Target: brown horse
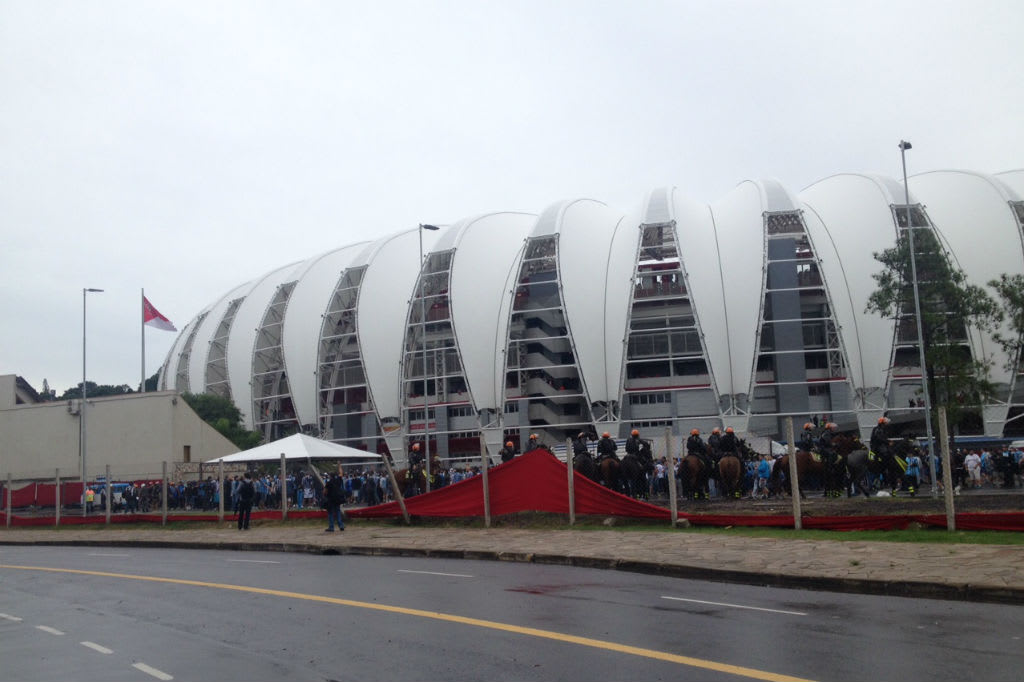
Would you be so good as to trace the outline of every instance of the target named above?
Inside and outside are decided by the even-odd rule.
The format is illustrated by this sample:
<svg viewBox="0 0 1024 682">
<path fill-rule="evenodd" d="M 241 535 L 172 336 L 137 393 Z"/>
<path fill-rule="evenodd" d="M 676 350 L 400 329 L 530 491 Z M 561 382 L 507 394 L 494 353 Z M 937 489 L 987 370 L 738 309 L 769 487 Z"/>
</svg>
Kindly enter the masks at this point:
<svg viewBox="0 0 1024 682">
<path fill-rule="evenodd" d="M 709 472 L 704 461 L 696 455 L 688 454 L 682 460 L 676 472 L 681 481 L 683 496 L 693 500 L 702 499 L 708 499 L 709 495 L 708 486 Z"/>
<path fill-rule="evenodd" d="M 723 497 L 730 497 L 736 499 L 742 498 L 742 487 L 743 467 L 738 457 L 734 455 L 725 455 L 720 460 L 718 465 L 719 477 L 719 481 Z"/>
<path fill-rule="evenodd" d="M 823 482 L 825 496 L 840 495 L 844 486 L 844 479 L 845 463 L 842 457 L 837 456 L 834 466 L 830 466 L 818 455 L 802 450 L 796 450 L 796 456 L 797 474 L 800 496 L 805 499 L 804 486 L 809 477 L 816 476 Z M 783 476 L 789 477 L 789 455 L 787 454 L 776 461 L 769 479 L 769 489 L 775 491 L 781 491 Z"/>
<path fill-rule="evenodd" d="M 620 461 L 615 457 L 605 457 L 599 462 L 598 467 L 601 480 L 604 486 L 617 492 L 620 491 Z"/>
</svg>

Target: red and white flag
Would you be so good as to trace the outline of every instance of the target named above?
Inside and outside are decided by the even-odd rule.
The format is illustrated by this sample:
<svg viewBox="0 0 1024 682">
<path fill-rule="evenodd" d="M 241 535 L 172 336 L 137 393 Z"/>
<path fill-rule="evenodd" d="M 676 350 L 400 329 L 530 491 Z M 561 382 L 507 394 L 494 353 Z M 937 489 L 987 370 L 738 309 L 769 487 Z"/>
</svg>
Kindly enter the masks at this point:
<svg viewBox="0 0 1024 682">
<path fill-rule="evenodd" d="M 174 325 L 151 304 L 146 297 L 143 297 L 144 320 L 144 324 L 149 326 L 168 331 L 177 331 Z"/>
</svg>

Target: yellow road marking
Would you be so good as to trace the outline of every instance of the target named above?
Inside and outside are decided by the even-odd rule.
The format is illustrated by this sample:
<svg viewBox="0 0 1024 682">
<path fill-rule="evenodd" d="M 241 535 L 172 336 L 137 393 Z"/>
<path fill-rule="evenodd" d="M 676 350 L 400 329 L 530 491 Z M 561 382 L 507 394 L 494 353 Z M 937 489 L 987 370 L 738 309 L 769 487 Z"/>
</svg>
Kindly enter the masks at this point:
<svg viewBox="0 0 1024 682">
<path fill-rule="evenodd" d="M 0 564 L 0 568 L 33 571 L 75 574 L 212 588 L 325 603 L 413 616 L 473 626 L 568 643 L 731 674 L 749 678 L 774 682 L 812 682 L 806 679 L 760 670 L 607 641 L 572 635 L 551 631 L 431 611 L 294 592 L 211 582 L 85 570 Z"/>
</svg>

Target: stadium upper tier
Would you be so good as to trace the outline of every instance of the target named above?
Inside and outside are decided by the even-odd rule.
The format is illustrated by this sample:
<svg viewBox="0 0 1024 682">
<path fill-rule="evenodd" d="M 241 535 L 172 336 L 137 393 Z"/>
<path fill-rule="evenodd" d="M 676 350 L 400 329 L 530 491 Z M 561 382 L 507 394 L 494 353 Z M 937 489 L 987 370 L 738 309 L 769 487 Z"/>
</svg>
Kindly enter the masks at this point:
<svg viewBox="0 0 1024 682">
<path fill-rule="evenodd" d="M 583 431 L 623 435 L 635 427 L 653 434 L 731 426 L 742 433 L 779 437 L 785 419 L 830 421 L 865 434 L 882 414 L 908 425 L 923 421 L 920 365 L 913 308 L 891 319 L 866 311 L 882 267 L 875 254 L 893 246 L 906 225 L 935 234 L 947 260 L 982 288 L 999 275 L 1024 273 L 1024 170 L 988 175 L 964 171 L 935 171 L 911 177 L 909 206 L 903 184 L 891 178 L 860 174 L 833 175 L 795 194 L 774 180 L 747 181 L 713 204 L 697 203 L 672 187 L 654 190 L 629 213 L 587 198 L 557 202 L 536 215 L 500 212 L 469 218 L 436 230 L 416 226 L 370 242 L 348 245 L 275 270 L 228 292 L 199 313 L 180 333 L 161 371 L 161 388 L 229 396 L 242 412 L 245 424 L 272 440 L 299 431 L 401 458 L 408 443 L 429 434 L 431 451 L 447 458 L 478 453 L 481 435 L 492 453 L 508 440 L 523 444 L 531 432 L 554 444 Z M 1000 436 L 1009 420 L 1022 413 L 1024 382 L 991 333 L 968 328 L 957 345 L 990 367 L 996 394 L 983 409 L 983 432 Z"/>
</svg>

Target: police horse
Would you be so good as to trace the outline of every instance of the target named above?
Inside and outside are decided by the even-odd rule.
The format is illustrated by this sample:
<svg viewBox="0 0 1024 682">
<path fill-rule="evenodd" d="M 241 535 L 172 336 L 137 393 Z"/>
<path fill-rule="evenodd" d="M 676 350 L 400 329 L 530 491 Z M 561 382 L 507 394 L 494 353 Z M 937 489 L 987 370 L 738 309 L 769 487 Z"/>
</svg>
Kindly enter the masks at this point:
<svg viewBox="0 0 1024 682">
<path fill-rule="evenodd" d="M 677 469 L 676 473 L 681 483 L 683 496 L 692 500 L 702 499 L 707 500 L 709 496 L 709 488 L 708 484 L 710 473 L 704 459 L 694 454 L 687 454 L 681 461 Z"/>
<path fill-rule="evenodd" d="M 722 496 L 728 498 L 738 499 L 742 498 L 743 465 L 739 457 L 733 454 L 726 454 L 719 460 L 718 467 L 718 478 Z"/>
<path fill-rule="evenodd" d="M 821 455 L 803 450 L 796 450 L 795 455 L 797 468 L 798 488 L 801 498 L 806 498 L 804 487 L 809 477 L 816 477 L 823 482 L 824 496 L 839 496 L 845 485 L 845 473 L 844 458 L 836 444 L 842 436 L 836 435 L 833 445 L 837 456 L 831 467 Z M 782 482 L 784 477 L 788 479 L 789 473 L 789 453 L 775 461 L 768 484 L 769 489 L 776 492 L 782 492 L 783 487 Z"/>
<path fill-rule="evenodd" d="M 641 440 L 639 452 L 635 454 L 629 453 L 622 458 L 619 469 L 619 476 L 622 492 L 630 497 L 648 499 L 649 495 L 649 489 L 648 476 L 654 472 L 654 464 L 651 443 L 647 440 Z"/>
<path fill-rule="evenodd" d="M 837 436 L 835 443 L 838 453 L 846 449 L 846 466 L 850 487 L 855 488 L 866 497 L 870 496 L 872 484 L 868 479 L 868 474 L 877 477 L 876 483 L 879 489 L 888 488 L 894 493 L 898 488 L 905 469 L 905 464 L 901 465 L 900 461 L 918 449 L 911 441 L 904 439 L 893 444 L 886 453 L 877 454 L 871 451 L 856 438 L 846 437 L 842 440 Z"/>
</svg>

